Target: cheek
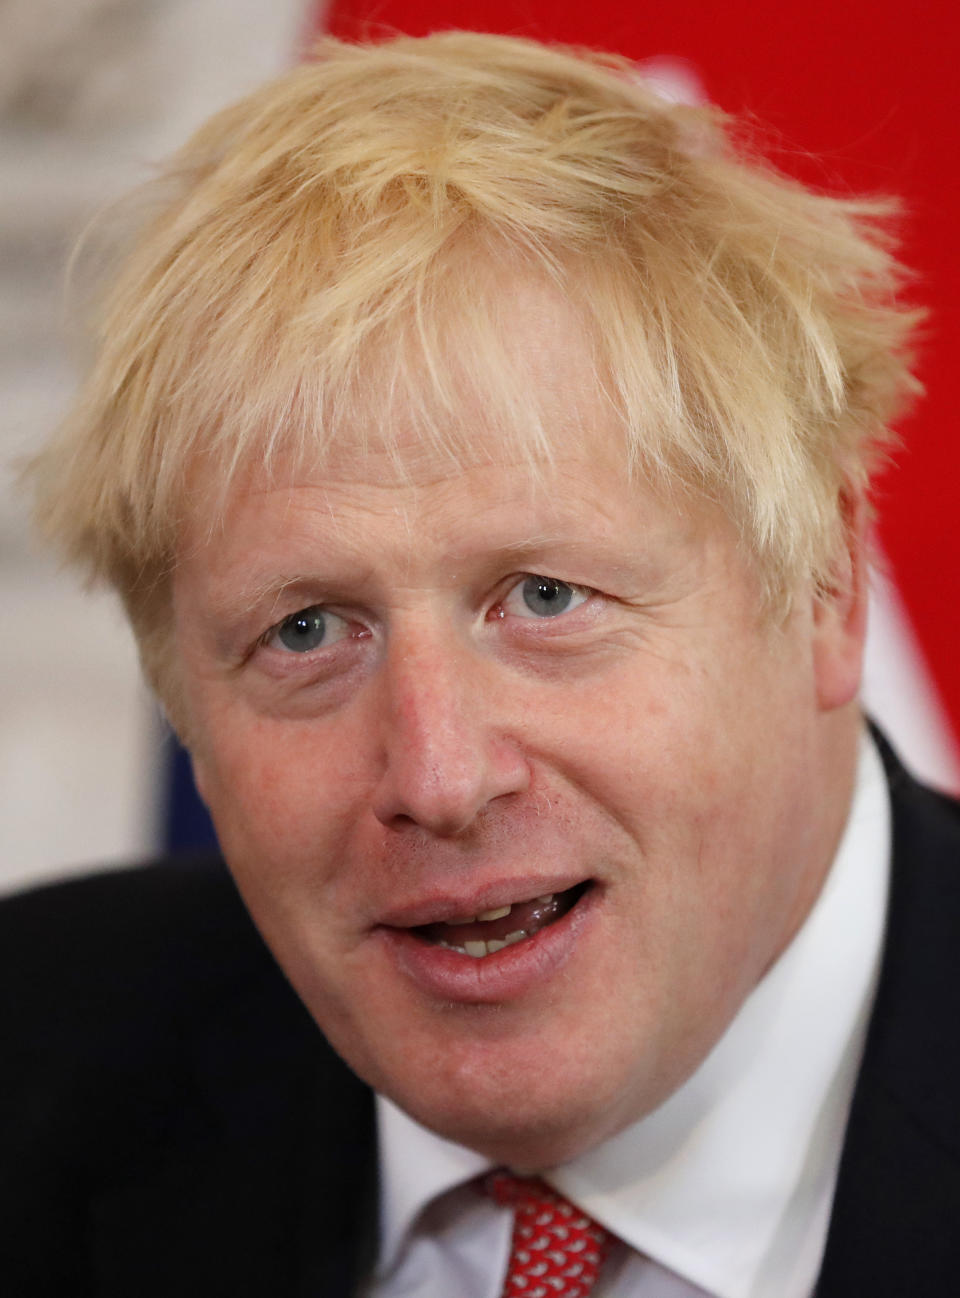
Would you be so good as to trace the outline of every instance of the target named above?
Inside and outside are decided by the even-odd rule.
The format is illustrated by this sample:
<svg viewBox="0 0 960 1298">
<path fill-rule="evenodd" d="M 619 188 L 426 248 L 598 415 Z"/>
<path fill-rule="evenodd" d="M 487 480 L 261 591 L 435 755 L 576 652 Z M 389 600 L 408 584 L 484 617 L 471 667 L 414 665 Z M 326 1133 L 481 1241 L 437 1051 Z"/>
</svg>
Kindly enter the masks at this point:
<svg viewBox="0 0 960 1298">
<path fill-rule="evenodd" d="M 711 945 L 738 944 L 753 922 L 763 925 L 765 911 L 777 912 L 790 893 L 795 867 L 806 855 L 807 824 L 817 819 L 806 805 L 813 784 L 803 776 L 809 767 L 812 710 L 806 697 L 801 664 L 779 662 L 763 645 L 753 654 L 722 654 L 722 644 L 709 660 L 685 665 L 661 660 L 637 663 L 637 670 L 622 673 L 615 689 L 598 690 L 576 754 L 580 769 L 571 771 L 571 779 L 628 832 L 646 865 L 643 886 L 665 929 L 686 925 L 701 929 Z"/>
<path fill-rule="evenodd" d="M 194 764 L 199 784 L 216 826 L 223 849 L 233 866 L 254 858 L 262 868 L 279 860 L 292 869 L 298 861 L 309 861 L 313 867 L 324 856 L 323 845 L 340 834 L 349 788 L 357 782 L 334 760 L 326 743 L 308 726 L 294 726 L 253 718 L 247 724 L 215 723 L 206 731 L 213 741 L 200 744 Z"/>
<path fill-rule="evenodd" d="M 548 726 L 538 726 L 546 761 L 557 755 L 574 784 L 623 824 L 652 823 L 662 832 L 670 828 L 698 831 L 697 819 L 708 818 L 725 797 L 724 772 L 735 757 L 734 724 L 742 711 L 704 667 L 666 658 L 639 656 L 577 697 L 578 722 L 552 742 Z M 551 714 L 541 707 L 540 719 Z"/>
</svg>

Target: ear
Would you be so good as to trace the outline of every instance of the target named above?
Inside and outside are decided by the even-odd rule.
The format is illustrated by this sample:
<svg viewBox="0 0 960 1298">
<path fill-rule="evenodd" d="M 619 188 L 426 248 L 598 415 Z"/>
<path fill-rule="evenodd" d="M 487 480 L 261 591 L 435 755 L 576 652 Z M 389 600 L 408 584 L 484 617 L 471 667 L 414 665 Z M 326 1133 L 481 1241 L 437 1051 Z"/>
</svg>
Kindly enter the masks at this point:
<svg viewBox="0 0 960 1298">
<path fill-rule="evenodd" d="M 839 505 L 842 534 L 828 584 L 817 589 L 813 596 L 813 647 L 817 702 L 821 711 L 830 711 L 851 702 L 859 693 L 867 620 L 868 578 L 867 545 L 869 510 L 863 489 L 849 484 L 841 490 Z"/>
</svg>

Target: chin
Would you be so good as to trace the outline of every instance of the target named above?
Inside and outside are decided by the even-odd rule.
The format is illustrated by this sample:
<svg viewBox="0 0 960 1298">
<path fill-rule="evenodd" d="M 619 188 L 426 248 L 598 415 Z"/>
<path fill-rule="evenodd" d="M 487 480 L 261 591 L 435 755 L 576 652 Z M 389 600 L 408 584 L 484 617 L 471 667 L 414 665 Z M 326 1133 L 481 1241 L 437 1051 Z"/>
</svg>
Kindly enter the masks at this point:
<svg viewBox="0 0 960 1298">
<path fill-rule="evenodd" d="M 608 1114 L 600 1115 L 559 1098 L 537 1104 L 525 1096 L 519 1104 L 505 1098 L 490 1107 L 447 1102 L 441 1107 L 434 1105 L 403 1105 L 400 1097 L 397 1101 L 419 1122 L 445 1138 L 475 1150 L 498 1164 L 506 1165 L 520 1172 L 535 1172 L 564 1163 L 594 1147 L 615 1133 L 617 1125 Z"/>
<path fill-rule="evenodd" d="M 455 1142 L 522 1172 L 543 1169 L 568 1161 L 605 1140 L 638 1116 L 632 1098 L 618 1093 L 598 1071 L 570 1066 L 570 1052 L 565 1067 L 547 1052 L 542 1059 L 526 1048 L 519 1050 L 483 1051 L 456 1058 L 452 1050 L 405 1075 L 388 1065 L 376 1071 L 375 1086 L 422 1125 Z"/>
</svg>

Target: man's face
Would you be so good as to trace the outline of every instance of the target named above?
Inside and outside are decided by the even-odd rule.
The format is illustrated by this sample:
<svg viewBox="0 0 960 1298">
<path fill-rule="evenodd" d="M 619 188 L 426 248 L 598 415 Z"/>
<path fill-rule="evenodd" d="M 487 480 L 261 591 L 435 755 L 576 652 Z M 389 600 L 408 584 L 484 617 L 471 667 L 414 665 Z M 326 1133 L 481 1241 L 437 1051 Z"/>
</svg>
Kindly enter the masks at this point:
<svg viewBox="0 0 960 1298">
<path fill-rule="evenodd" d="M 476 464 L 459 472 L 422 453 L 401 479 L 387 456 L 338 456 L 316 476 L 286 484 L 249 481 L 212 539 L 187 538 L 175 580 L 176 637 L 198 778 L 235 877 L 258 926 L 317 1021 L 356 1071 L 430 1127 L 518 1166 L 548 1165 L 589 1147 L 653 1108 L 693 1070 L 804 918 L 831 858 L 849 797 L 855 719 L 849 706 L 858 639 L 801 595 L 784 626 L 761 619 L 757 576 L 719 512 L 705 504 L 682 510 L 626 478 L 613 422 L 562 353 L 537 368 L 553 384 L 561 454 L 539 485 L 515 463 Z M 586 438 L 562 432 L 565 408 L 591 424 Z"/>
</svg>

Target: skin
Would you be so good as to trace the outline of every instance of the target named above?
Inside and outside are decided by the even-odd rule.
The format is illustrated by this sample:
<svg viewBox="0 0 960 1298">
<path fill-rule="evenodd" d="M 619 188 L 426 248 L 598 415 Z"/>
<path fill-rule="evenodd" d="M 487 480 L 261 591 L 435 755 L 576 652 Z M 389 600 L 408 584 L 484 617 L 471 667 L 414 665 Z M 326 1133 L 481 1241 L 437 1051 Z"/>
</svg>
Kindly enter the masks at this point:
<svg viewBox="0 0 960 1298">
<path fill-rule="evenodd" d="M 494 455 L 454 471 L 401 430 L 403 475 L 386 453 L 357 460 L 347 436 L 321 472 L 290 481 L 249 478 L 235 494 L 221 528 L 186 535 L 174 580 L 175 641 L 198 781 L 238 884 L 258 926 L 320 1026 L 359 1074 L 439 1133 L 522 1169 L 548 1167 L 592 1146 L 653 1109 L 692 1072 L 805 918 L 826 874 L 849 807 L 859 720 L 855 701 L 863 636 L 860 515 L 854 500 L 836 588 L 822 596 L 798 589 L 789 618 L 775 625 L 760 615 L 760 581 L 728 521 L 703 501 L 681 509 L 625 476 L 619 431 L 563 328 L 540 322 L 531 367 L 548 395 L 559 447 L 555 468 L 535 483 L 529 471 Z M 440 996 L 410 971 L 392 934 L 424 913 L 468 914 L 498 898 L 525 898 L 590 879 L 584 917 L 556 957 L 488 995 L 481 975 L 470 994 Z M 566 612 L 534 617 L 522 598 L 525 575 L 542 573 L 576 588 Z M 311 605 L 326 609 L 328 639 L 304 654 L 285 648 L 276 628 Z"/>
</svg>

